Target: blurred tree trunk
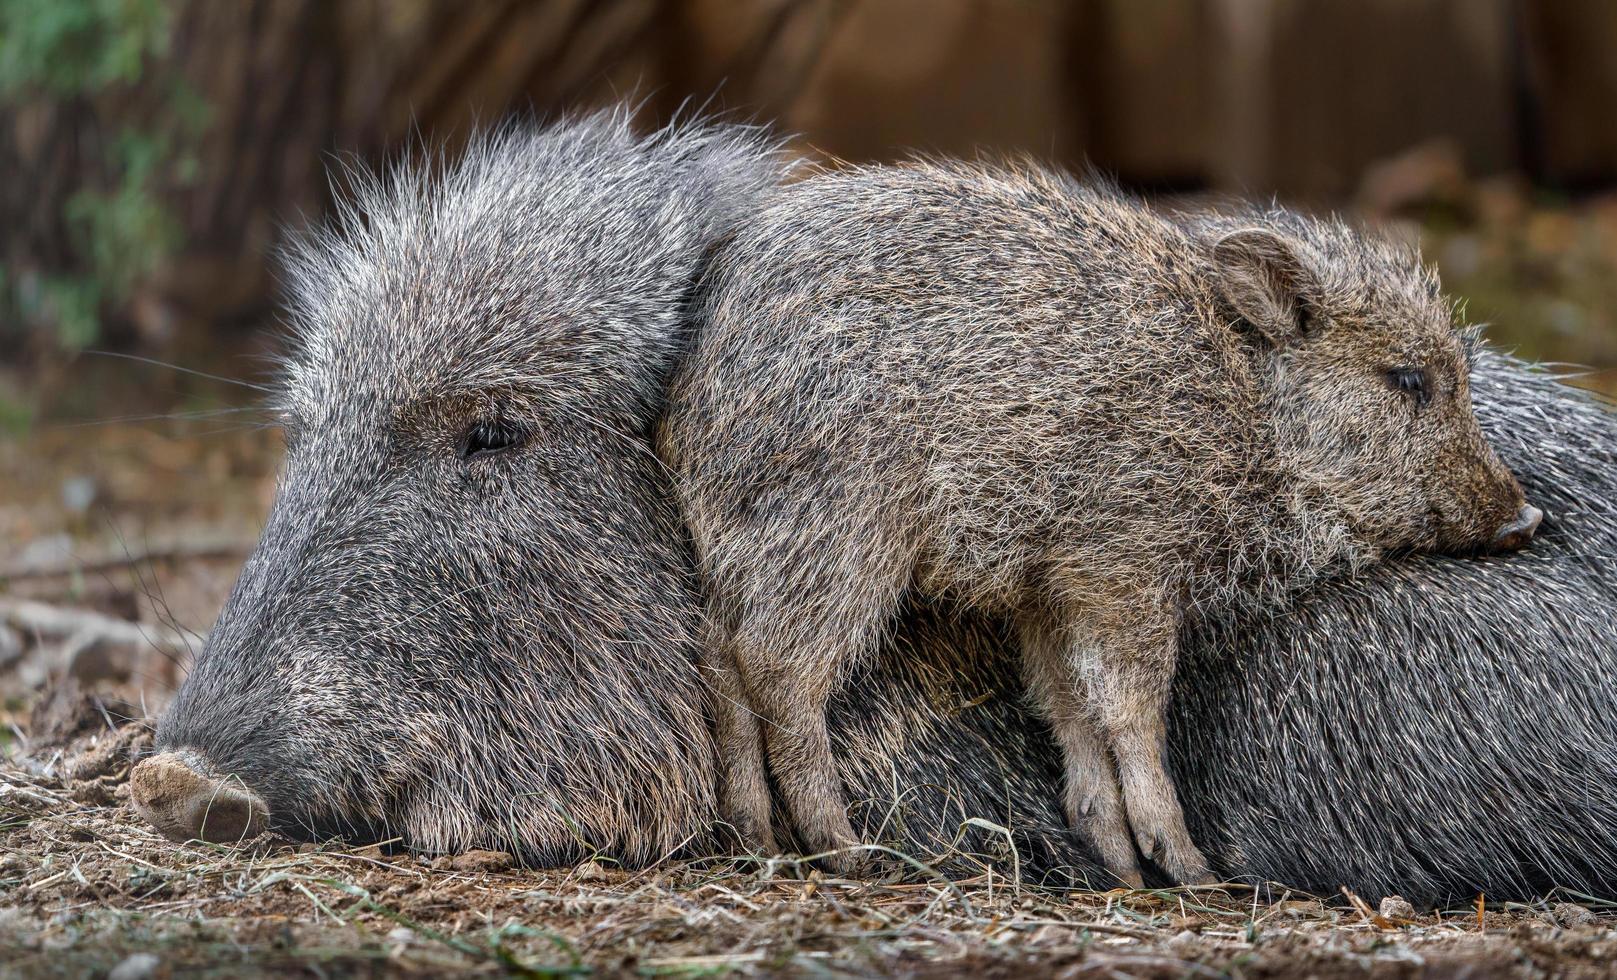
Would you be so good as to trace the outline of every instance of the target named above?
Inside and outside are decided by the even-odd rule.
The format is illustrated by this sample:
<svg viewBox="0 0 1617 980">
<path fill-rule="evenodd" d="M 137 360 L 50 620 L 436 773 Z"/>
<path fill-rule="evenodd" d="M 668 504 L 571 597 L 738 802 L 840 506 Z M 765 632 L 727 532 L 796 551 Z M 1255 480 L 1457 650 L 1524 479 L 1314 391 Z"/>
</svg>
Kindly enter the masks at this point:
<svg viewBox="0 0 1617 980">
<path fill-rule="evenodd" d="M 981 150 L 1022 151 L 1069 166 L 1090 163 L 1148 190 L 1205 188 L 1336 201 L 1354 192 L 1368 166 L 1437 137 L 1456 164 L 1475 173 L 1524 168 L 1541 180 L 1577 187 L 1617 178 L 1617 3 L 1600 0 L 720 0 L 243 0 L 227 4 L 203 0 L 60 1 L 6 6 L 6 15 L 118 17 L 118 11 L 161 10 L 164 29 L 134 71 L 82 83 L 43 54 L 31 68 L 0 63 L 0 221 L 9 231 L 0 254 L 0 300 L 25 327 L 99 320 L 154 341 L 195 336 L 222 322 L 260 323 L 274 298 L 269 252 L 283 227 L 324 213 L 333 155 L 350 153 L 368 164 L 456 140 L 516 109 L 541 113 L 641 96 L 652 121 L 701 105 L 810 135 L 801 148 L 844 159 L 894 159 L 913 149 L 970 156 Z M 64 56 L 94 41 L 118 55 L 118 23 L 70 38 Z"/>
<path fill-rule="evenodd" d="M 1520 0 L 1518 15 L 1525 43 L 1524 108 L 1532 130 L 1524 141 L 1523 159 L 1536 179 L 1574 187 L 1605 185 L 1617 179 L 1617 4 L 1606 0 Z"/>
<path fill-rule="evenodd" d="M 242 3 L 172 0 L 163 52 L 146 58 L 137 78 L 79 92 L 22 91 L 0 105 L 0 165 L 10 177 L 0 188 L 0 219 L 8 229 L 0 267 L 25 316 L 60 319 L 64 304 L 83 296 L 113 339 L 131 330 L 152 343 L 186 337 L 227 321 L 260 324 L 275 301 L 270 254 L 284 226 L 319 217 L 329 203 L 328 175 L 339 155 L 373 165 L 391 154 L 459 143 L 477 123 L 492 123 L 524 107 L 541 114 L 635 84 L 612 70 L 631 72 L 659 6 L 651 0 L 501 0 L 469 5 L 453 0 L 248 0 Z"/>
</svg>

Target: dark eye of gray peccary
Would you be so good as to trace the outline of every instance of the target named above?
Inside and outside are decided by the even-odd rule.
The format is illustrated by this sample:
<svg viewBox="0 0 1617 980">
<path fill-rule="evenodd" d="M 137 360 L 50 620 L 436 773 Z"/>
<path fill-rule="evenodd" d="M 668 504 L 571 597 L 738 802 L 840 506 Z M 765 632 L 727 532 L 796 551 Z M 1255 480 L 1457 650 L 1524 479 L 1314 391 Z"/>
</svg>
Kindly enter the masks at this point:
<svg viewBox="0 0 1617 980">
<path fill-rule="evenodd" d="M 526 433 L 519 425 L 503 420 L 479 421 L 470 427 L 462 441 L 461 452 L 462 459 L 469 460 L 490 456 L 516 448 L 524 441 Z"/>
<path fill-rule="evenodd" d="M 1424 407 L 1432 400 L 1425 372 L 1418 368 L 1408 367 L 1392 368 L 1387 373 L 1388 382 L 1396 389 L 1413 398 L 1419 407 Z"/>
</svg>

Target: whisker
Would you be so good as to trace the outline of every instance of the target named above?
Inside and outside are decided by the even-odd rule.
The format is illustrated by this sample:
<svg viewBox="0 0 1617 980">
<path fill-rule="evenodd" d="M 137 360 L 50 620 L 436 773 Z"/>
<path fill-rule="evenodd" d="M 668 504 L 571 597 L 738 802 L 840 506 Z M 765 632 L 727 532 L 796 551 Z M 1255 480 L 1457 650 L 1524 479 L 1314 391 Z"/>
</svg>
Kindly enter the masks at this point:
<svg viewBox="0 0 1617 980">
<path fill-rule="evenodd" d="M 127 541 L 113 516 L 108 512 L 106 516 L 109 527 L 130 561 L 130 569 L 135 576 L 139 587 L 162 623 L 170 628 L 181 640 L 191 661 L 195 662 L 196 652 L 186 631 L 178 622 L 166 601 L 166 597 L 161 597 L 162 589 L 154 566 L 152 570 L 152 586 L 156 588 L 158 595 L 153 595 L 152 588 L 148 587 L 145 574 L 129 549 Z M 159 645 L 147 637 L 148 644 L 161 652 Z M 174 664 L 184 672 L 184 666 L 176 659 Z M 144 629 L 137 621 L 136 626 L 146 636 Z M 200 639 L 201 635 L 189 630 Z"/>
<path fill-rule="evenodd" d="M 282 428 L 279 422 L 263 423 L 224 427 L 199 431 L 186 432 L 186 438 L 200 438 L 208 436 L 226 435 L 236 433 L 259 431 Z"/>
<path fill-rule="evenodd" d="M 45 427 L 54 430 L 64 430 L 114 424 L 164 420 L 181 421 L 206 421 L 222 415 L 259 411 L 265 411 L 258 406 L 244 406 L 238 407 L 203 410 L 188 412 L 144 414 L 122 416 L 85 421 L 53 424 Z"/>
<path fill-rule="evenodd" d="M 215 381 L 236 385 L 269 394 L 274 394 L 274 389 L 268 386 L 222 376 L 139 355 L 101 350 L 85 350 L 85 354 L 123 359 L 169 369 Z"/>
</svg>

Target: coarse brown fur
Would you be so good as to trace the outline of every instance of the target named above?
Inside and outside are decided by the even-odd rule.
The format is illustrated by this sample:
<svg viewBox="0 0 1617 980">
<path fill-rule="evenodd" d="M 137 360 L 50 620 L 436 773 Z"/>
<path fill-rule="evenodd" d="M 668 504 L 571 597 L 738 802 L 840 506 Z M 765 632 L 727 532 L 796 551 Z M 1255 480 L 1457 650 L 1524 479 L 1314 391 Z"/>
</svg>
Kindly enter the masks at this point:
<svg viewBox="0 0 1617 980">
<path fill-rule="evenodd" d="M 1066 814 L 1124 881 L 1139 881 L 1134 844 L 1182 881 L 1206 879 L 1209 866 L 1191 840 L 1163 761 L 1164 713 L 1182 626 L 1231 609 L 1269 610 L 1323 576 L 1364 568 L 1390 549 L 1468 550 L 1486 546 L 1524 514 L 1521 490 L 1485 442 L 1469 404 L 1466 345 L 1433 276 L 1412 251 L 1333 223 L 1279 212 L 1179 219 L 1039 168 L 922 163 L 827 173 L 795 186 L 739 232 L 709 270 L 700 337 L 675 380 L 660 442 L 695 542 L 711 606 L 704 647 L 720 693 L 718 735 L 727 770 L 720 806 L 748 841 L 772 848 L 765 760 L 807 845 L 828 851 L 855 844 L 826 732 L 825 705 L 850 667 L 875 645 L 908 591 L 1013 618 L 1031 691 L 1052 724 L 1066 760 Z"/>
</svg>

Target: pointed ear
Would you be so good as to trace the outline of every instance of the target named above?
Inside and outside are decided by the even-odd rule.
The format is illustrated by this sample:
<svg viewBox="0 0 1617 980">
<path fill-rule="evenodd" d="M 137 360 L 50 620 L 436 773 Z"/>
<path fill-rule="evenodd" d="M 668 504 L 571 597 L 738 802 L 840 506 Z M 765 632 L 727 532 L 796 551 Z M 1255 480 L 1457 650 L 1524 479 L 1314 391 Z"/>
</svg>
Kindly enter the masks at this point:
<svg viewBox="0 0 1617 980">
<path fill-rule="evenodd" d="M 1310 315 L 1309 303 L 1314 293 L 1314 279 L 1292 243 L 1273 231 L 1262 228 L 1250 228 L 1231 232 L 1215 242 L 1212 253 L 1218 290 L 1231 312 L 1252 325 L 1272 346 L 1281 347 L 1317 328 Z"/>
</svg>

